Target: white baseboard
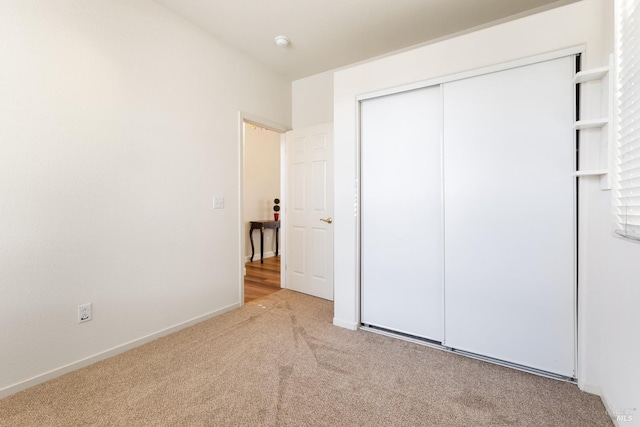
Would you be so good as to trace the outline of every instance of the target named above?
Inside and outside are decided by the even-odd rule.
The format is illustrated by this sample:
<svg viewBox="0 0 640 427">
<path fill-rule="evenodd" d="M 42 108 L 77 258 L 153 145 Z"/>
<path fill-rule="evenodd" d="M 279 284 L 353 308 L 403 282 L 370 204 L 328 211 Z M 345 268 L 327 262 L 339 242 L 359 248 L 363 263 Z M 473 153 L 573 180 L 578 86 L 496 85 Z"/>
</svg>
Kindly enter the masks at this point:
<svg viewBox="0 0 640 427">
<path fill-rule="evenodd" d="M 333 323 L 336 327 L 337 326 L 351 330 L 357 330 L 359 325 L 355 322 L 351 322 L 342 320 L 340 319 L 335 318 L 333 319 Z"/>
<path fill-rule="evenodd" d="M 178 324 L 173 326 L 131 341 L 105 351 L 58 368 L 4 388 L 0 390 L 0 399 L 53 379 L 103 360 L 175 332 L 240 307 L 240 302 L 220 309 Z"/>
<path fill-rule="evenodd" d="M 577 385 L 578 384 L 579 389 L 587 393 L 594 394 L 600 396 L 602 396 L 602 388 L 598 386 L 581 381 L 578 377 Z"/>
<path fill-rule="evenodd" d="M 268 251 L 263 253 L 263 259 L 264 259 L 276 256 L 274 251 Z M 260 253 L 259 252 L 255 253 L 253 261 L 260 261 Z M 245 256 L 245 263 L 250 262 L 251 260 L 251 256 L 249 255 L 250 256 Z"/>
<path fill-rule="evenodd" d="M 593 394 L 599 396 L 605 408 L 607 415 L 612 420 L 613 424 L 617 427 L 623 427 L 629 424 L 622 419 L 617 419 L 620 417 L 631 416 L 635 418 L 638 414 L 632 414 L 621 412 L 614 407 L 604 391 L 603 391 L 602 387 L 591 384 L 578 381 L 578 385 L 581 390 L 587 393 Z"/>
<path fill-rule="evenodd" d="M 622 424 L 618 421 L 617 417 L 617 413 L 611 403 L 608 399 L 605 394 L 601 393 L 603 394 L 597 394 L 599 395 L 604 406 L 607 414 L 610 418 L 615 426 L 618 427 L 622 427 Z"/>
</svg>

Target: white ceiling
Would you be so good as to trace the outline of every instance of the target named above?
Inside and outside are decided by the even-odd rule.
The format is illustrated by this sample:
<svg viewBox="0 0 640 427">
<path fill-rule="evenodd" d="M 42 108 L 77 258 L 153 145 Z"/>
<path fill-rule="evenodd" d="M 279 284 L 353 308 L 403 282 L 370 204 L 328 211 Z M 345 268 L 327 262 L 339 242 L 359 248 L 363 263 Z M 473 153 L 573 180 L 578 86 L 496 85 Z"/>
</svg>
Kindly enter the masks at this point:
<svg viewBox="0 0 640 427">
<path fill-rule="evenodd" d="M 212 35 L 267 66 L 293 80 L 421 44 L 475 28 L 567 4 L 578 0 L 323 0 L 153 0 L 197 25 Z M 286 35 L 292 42 L 286 49 L 275 46 L 274 37 L 281 34 Z"/>
</svg>

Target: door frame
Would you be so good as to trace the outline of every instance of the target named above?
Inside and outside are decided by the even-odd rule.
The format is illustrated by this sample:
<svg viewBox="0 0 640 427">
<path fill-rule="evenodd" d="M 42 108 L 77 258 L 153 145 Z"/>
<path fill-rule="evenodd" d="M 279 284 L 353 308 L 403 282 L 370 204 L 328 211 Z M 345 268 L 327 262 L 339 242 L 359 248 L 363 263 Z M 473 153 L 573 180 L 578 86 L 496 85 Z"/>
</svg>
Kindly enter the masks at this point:
<svg viewBox="0 0 640 427">
<path fill-rule="evenodd" d="M 246 253 L 245 242 L 244 195 L 243 187 L 244 181 L 244 123 L 252 124 L 280 134 L 280 192 L 281 206 L 286 206 L 286 178 L 283 166 L 286 160 L 285 155 L 285 133 L 291 129 L 285 125 L 239 110 L 238 115 L 238 233 L 239 252 L 238 257 L 239 263 L 238 267 L 239 277 L 239 300 L 241 307 L 244 303 L 245 251 Z M 284 269 L 286 264 L 285 252 L 286 244 L 286 234 L 285 227 L 281 225 L 279 239 L 280 253 L 282 258 L 280 276 L 281 288 L 286 288 Z M 284 222 L 284 215 L 281 215 L 281 221 Z"/>
</svg>

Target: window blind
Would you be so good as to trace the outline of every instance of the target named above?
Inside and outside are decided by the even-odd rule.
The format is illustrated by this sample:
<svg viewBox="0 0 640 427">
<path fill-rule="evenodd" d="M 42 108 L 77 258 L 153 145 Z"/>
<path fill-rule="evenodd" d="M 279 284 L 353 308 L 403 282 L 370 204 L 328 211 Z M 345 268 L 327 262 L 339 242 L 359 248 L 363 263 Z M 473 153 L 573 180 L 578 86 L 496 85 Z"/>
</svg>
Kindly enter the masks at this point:
<svg viewBox="0 0 640 427">
<path fill-rule="evenodd" d="M 640 240 L 640 8 L 637 0 L 618 0 L 617 5 L 617 47 L 616 51 L 618 71 L 617 86 L 617 138 L 618 142 L 617 163 L 617 191 L 616 212 L 619 223 L 619 229 L 615 232 L 624 237 Z"/>
</svg>

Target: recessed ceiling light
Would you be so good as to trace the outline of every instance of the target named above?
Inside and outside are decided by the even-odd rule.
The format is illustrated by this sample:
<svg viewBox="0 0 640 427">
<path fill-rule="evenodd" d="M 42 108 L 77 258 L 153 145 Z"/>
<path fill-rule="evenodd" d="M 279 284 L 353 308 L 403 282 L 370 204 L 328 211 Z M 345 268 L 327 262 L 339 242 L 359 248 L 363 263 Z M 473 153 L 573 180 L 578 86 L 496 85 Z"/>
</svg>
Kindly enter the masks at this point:
<svg viewBox="0 0 640 427">
<path fill-rule="evenodd" d="M 287 36 L 282 35 L 278 35 L 280 36 L 276 36 L 274 40 L 277 46 L 284 48 L 288 46 L 290 42 L 290 41 Z"/>
</svg>

